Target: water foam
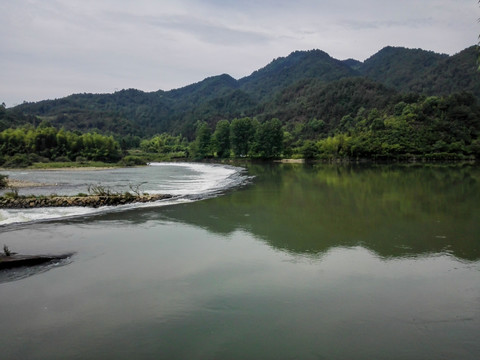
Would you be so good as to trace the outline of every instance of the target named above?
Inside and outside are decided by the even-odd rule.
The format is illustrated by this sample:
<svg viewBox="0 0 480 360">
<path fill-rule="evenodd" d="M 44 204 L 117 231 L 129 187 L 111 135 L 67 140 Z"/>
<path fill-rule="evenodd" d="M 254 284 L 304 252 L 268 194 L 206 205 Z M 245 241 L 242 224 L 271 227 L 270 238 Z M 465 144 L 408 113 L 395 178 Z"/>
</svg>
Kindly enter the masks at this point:
<svg viewBox="0 0 480 360">
<path fill-rule="evenodd" d="M 154 181 L 148 182 L 144 185 L 143 191 L 153 194 L 160 193 L 172 195 L 176 198 L 149 203 L 137 203 L 113 207 L 107 206 L 98 208 L 78 207 L 56 207 L 25 209 L 0 209 L 0 226 L 13 224 L 55 220 L 83 216 L 89 216 L 107 212 L 122 211 L 137 208 L 142 208 L 164 206 L 188 202 L 214 196 L 227 189 L 240 185 L 247 178 L 241 175 L 242 169 L 228 166 L 209 164 L 185 163 L 150 163 L 150 167 L 161 167 L 179 170 L 164 175 L 162 171 Z M 142 172 L 142 167 L 137 170 Z"/>
<path fill-rule="evenodd" d="M 199 195 L 206 196 L 210 194 L 214 194 L 225 189 L 238 185 L 238 178 L 234 177 L 238 173 L 240 169 L 235 167 L 208 164 L 190 163 L 151 163 L 148 165 L 160 167 L 164 166 L 172 167 L 176 166 L 186 168 L 195 173 L 193 174 L 180 177 L 172 177 L 165 179 L 165 183 L 162 184 L 162 190 L 157 190 L 153 189 L 148 192 L 159 193 L 166 192 L 172 195 L 185 196 L 190 196 Z"/>
</svg>

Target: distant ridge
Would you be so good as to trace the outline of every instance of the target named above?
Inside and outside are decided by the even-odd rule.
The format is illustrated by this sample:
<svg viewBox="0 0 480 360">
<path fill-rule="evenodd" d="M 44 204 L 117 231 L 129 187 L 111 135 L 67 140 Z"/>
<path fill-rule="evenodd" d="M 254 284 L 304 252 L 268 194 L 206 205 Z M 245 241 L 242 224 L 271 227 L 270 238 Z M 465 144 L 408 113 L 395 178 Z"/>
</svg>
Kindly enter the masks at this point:
<svg viewBox="0 0 480 360">
<path fill-rule="evenodd" d="M 371 79 L 382 83 L 387 86 L 391 86 L 400 90 L 408 90 L 409 84 L 430 69 L 438 65 L 443 59 L 448 58 L 448 55 L 435 53 L 431 51 L 427 51 L 419 49 L 409 49 L 401 47 L 393 47 L 389 46 L 384 48 L 366 60 L 359 69 L 361 74 Z"/>
<path fill-rule="evenodd" d="M 356 76 L 356 71 L 342 62 L 329 56 L 327 53 L 320 50 L 312 50 L 308 51 L 296 51 L 285 57 L 281 57 L 274 60 L 266 66 L 239 80 L 240 85 L 242 90 L 253 94 L 261 100 L 273 95 L 280 90 L 300 80 L 314 78 L 326 82 L 338 80 L 345 77 Z"/>
<path fill-rule="evenodd" d="M 372 105 L 382 103 L 381 96 L 388 97 L 395 93 L 415 93 L 419 95 L 445 95 L 466 91 L 472 93 L 476 98 L 480 98 L 480 74 L 477 70 L 477 53 L 475 45 L 452 56 L 423 50 L 387 46 L 363 62 L 352 59 L 340 61 L 320 50 L 296 51 L 285 57 L 279 57 L 250 75 L 237 80 L 227 74 L 209 77 L 201 81 L 175 90 L 148 92 L 132 89 L 121 90 L 111 94 L 75 94 L 60 99 L 21 104 L 11 110 L 25 114 L 25 122 L 39 122 L 39 117 L 59 127 L 81 131 L 96 129 L 101 132 L 144 136 L 164 132 L 184 135 L 191 139 L 195 133 L 195 126 L 198 121 L 206 121 L 213 128 L 219 120 L 247 116 L 263 119 L 275 115 L 283 122 L 304 121 L 313 116 L 329 117 L 324 121 L 335 123 L 349 107 L 341 104 L 347 103 L 356 108 L 360 100 Z M 4 128 L 13 125 L 7 117 L 0 126 Z M 361 91 L 365 91 L 374 97 L 362 100 Z"/>
<path fill-rule="evenodd" d="M 354 70 L 358 71 L 361 67 L 363 64 L 362 62 L 355 59 L 350 58 L 342 61 L 344 64 L 348 66 Z"/>
</svg>

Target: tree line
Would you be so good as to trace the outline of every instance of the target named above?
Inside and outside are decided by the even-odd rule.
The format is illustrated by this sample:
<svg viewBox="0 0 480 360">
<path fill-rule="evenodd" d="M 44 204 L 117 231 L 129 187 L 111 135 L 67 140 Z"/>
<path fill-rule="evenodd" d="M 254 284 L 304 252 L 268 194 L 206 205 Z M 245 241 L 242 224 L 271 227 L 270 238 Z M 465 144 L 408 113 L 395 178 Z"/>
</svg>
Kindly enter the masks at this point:
<svg viewBox="0 0 480 360">
<path fill-rule="evenodd" d="M 480 157 L 480 109 L 476 100 L 471 94 L 461 93 L 443 97 L 418 97 L 415 102 L 406 98 L 394 105 L 381 110 L 375 108 L 368 110 L 362 108 L 356 114 L 344 116 L 333 134 L 315 141 L 307 141 L 303 146 L 304 156 L 308 158 L 353 158 L 388 159 L 417 157 L 442 160 Z"/>
<path fill-rule="evenodd" d="M 391 95 L 384 101 L 334 102 L 341 104 L 343 116 L 339 118 L 323 113 L 311 114 L 311 119 L 305 113 L 302 122 L 298 116 L 292 121 L 283 122 L 274 117 L 269 119 L 250 117 L 196 122 L 193 140 L 178 134 L 162 133 L 143 139 L 135 135 L 107 135 L 94 131 L 84 132 L 59 129 L 44 121 L 37 127 L 28 124 L 15 128 L 7 128 L 0 132 L 0 166 L 17 166 L 23 162 L 52 161 L 75 161 L 80 159 L 110 162 L 116 162 L 123 158 L 127 164 L 138 164 L 154 160 L 178 158 L 192 159 L 219 158 L 240 158 L 269 159 L 287 157 L 314 159 L 404 159 L 417 158 L 446 160 L 451 159 L 480 158 L 480 107 L 476 97 L 468 93 L 459 93 L 446 96 L 422 96 L 417 94 Z M 351 86 L 347 83 L 346 91 L 338 93 L 338 98 L 345 98 Z M 129 152 L 135 148 L 136 159 Z M 370 107 L 362 107 L 359 103 L 370 104 Z M 302 106 L 295 103 L 295 110 Z"/>
<path fill-rule="evenodd" d="M 194 141 L 189 143 L 184 137 L 165 134 L 157 135 L 150 139 L 142 140 L 139 147 L 144 151 L 167 154 L 172 152 L 180 156 L 183 152 L 184 157 L 196 159 L 213 158 L 245 157 L 269 159 L 281 157 L 283 152 L 284 131 L 281 122 L 277 119 L 272 119 L 262 123 L 250 117 L 242 117 L 231 121 L 223 120 L 218 121 L 213 130 L 207 122 L 197 122 Z"/>
<path fill-rule="evenodd" d="M 29 124 L 16 128 L 9 128 L 0 132 L 0 165 L 7 166 L 15 166 L 28 165 L 33 162 L 44 161 L 72 161 L 85 160 L 104 161 L 109 162 L 118 161 L 122 156 L 119 144 L 112 136 L 108 136 L 93 132 L 81 133 L 77 131 L 74 132 L 56 128 L 44 122 L 37 127 Z"/>
</svg>

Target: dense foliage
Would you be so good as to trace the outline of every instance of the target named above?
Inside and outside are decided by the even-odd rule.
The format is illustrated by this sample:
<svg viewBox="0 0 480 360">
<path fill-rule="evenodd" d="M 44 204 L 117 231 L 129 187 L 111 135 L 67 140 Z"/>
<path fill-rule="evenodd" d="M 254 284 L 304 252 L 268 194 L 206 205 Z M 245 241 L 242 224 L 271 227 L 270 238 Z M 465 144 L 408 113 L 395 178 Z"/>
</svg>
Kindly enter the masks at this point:
<svg viewBox="0 0 480 360">
<path fill-rule="evenodd" d="M 342 78 L 359 75 L 356 71 L 343 62 L 330 57 L 327 53 L 319 50 L 312 50 L 310 51 L 298 51 L 294 52 L 287 57 L 281 57 L 274 60 L 264 68 L 256 71 L 249 76 L 239 80 L 240 88 L 261 101 L 267 101 L 275 94 L 294 83 L 300 80 L 309 79 L 316 79 L 325 83 L 336 81 Z"/>
<path fill-rule="evenodd" d="M 423 97 L 414 102 L 401 101 L 389 108 L 382 111 L 375 109 L 361 111 L 354 117 L 348 116 L 343 119 L 342 124 L 334 135 L 318 141 L 316 147 L 317 154 L 322 157 L 377 158 L 404 158 L 419 157 L 429 159 L 460 159 L 472 156 L 480 157 L 480 109 L 476 100 L 472 95 L 464 93 L 443 97 Z"/>
<path fill-rule="evenodd" d="M 480 97 L 480 75 L 477 71 L 477 47 L 471 47 L 453 56 L 440 55 L 425 50 L 386 47 L 363 63 L 352 61 L 339 61 L 318 50 L 310 51 L 297 51 L 286 57 L 276 59 L 263 68 L 238 81 L 226 74 L 212 77 L 180 89 L 168 91 L 145 92 L 133 89 L 123 90 L 110 94 L 76 94 L 61 99 L 41 101 L 36 103 L 25 103 L 12 109 L 23 116 L 22 122 L 36 124 L 45 119 L 55 126 L 68 130 L 93 131 L 145 137 L 157 133 L 169 133 L 173 135 L 182 135 L 191 141 L 195 138 L 197 121 L 206 122 L 213 130 L 219 120 L 246 117 L 258 117 L 272 113 L 273 107 L 275 113 L 264 118 L 277 117 L 283 123 L 291 120 L 283 105 L 278 103 L 278 97 L 287 95 L 287 90 L 306 83 L 311 91 L 318 93 L 328 84 L 334 84 L 342 79 L 367 78 L 397 91 L 419 93 L 423 95 L 448 95 L 455 92 L 468 91 Z M 307 112 L 324 113 L 330 108 L 329 104 L 310 103 L 304 107 Z M 302 101 L 295 97 L 295 92 L 290 92 L 289 104 Z M 12 121 L 4 122 L 4 128 L 12 126 Z M 3 119 L 0 113 L 0 127 Z"/>
<path fill-rule="evenodd" d="M 8 183 L 8 176 L 6 175 L 0 174 L 0 189 L 3 189 L 7 187 Z"/>
<path fill-rule="evenodd" d="M 129 152 L 125 162 L 133 165 L 156 159 L 230 157 L 275 158 L 288 156 L 312 158 L 407 158 L 418 157 L 438 159 L 479 157 L 479 120 L 480 74 L 477 70 L 477 49 L 473 46 L 453 56 L 444 55 L 418 49 L 386 47 L 362 63 L 352 59 L 340 61 L 319 50 L 295 52 L 284 58 L 279 58 L 247 77 L 237 80 L 226 74 L 212 77 L 180 89 L 147 93 L 132 89 L 119 91 L 112 94 L 78 94 L 59 99 L 23 104 L 9 110 L 0 105 L 0 162 L 12 165 L 34 161 L 36 157 L 49 160 L 62 158 L 70 160 L 81 159 L 116 161 Z"/>
<path fill-rule="evenodd" d="M 121 157 L 120 147 L 117 141 L 111 136 L 102 135 L 95 132 L 80 133 L 67 131 L 63 129 L 58 129 L 43 122 L 36 128 L 30 125 L 26 125 L 18 128 L 10 128 L 0 132 L 0 165 L 9 166 L 27 166 L 36 161 L 47 160 L 68 161 L 83 160 L 118 161 Z"/>
<path fill-rule="evenodd" d="M 384 85 L 396 88 L 400 90 L 408 91 L 410 83 L 424 74 L 430 69 L 438 65 L 444 59 L 448 58 L 448 55 L 438 54 L 430 51 L 426 51 L 419 49 L 407 49 L 399 47 L 395 47 L 387 46 L 371 57 L 367 59 L 359 69 L 361 73 L 369 78 L 384 84 Z"/>
</svg>

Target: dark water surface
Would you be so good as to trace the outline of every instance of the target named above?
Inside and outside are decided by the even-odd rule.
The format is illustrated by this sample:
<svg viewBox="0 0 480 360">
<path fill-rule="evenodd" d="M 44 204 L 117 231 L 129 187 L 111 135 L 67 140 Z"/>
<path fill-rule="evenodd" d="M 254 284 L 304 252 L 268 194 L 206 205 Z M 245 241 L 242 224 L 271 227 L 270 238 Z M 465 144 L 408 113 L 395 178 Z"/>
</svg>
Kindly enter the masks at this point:
<svg viewBox="0 0 480 360">
<path fill-rule="evenodd" d="M 0 227 L 0 242 L 21 253 L 46 253 L 77 252 L 70 262 L 40 269 L 36 274 L 18 272 L 19 277 L 0 275 L 0 359 L 479 359 L 480 352 L 480 168 L 472 166 L 343 166 L 287 164 L 247 165 L 249 175 L 256 176 L 252 184 L 227 191 L 221 196 L 200 201 L 153 208 L 141 208 L 77 218 Z"/>
</svg>

